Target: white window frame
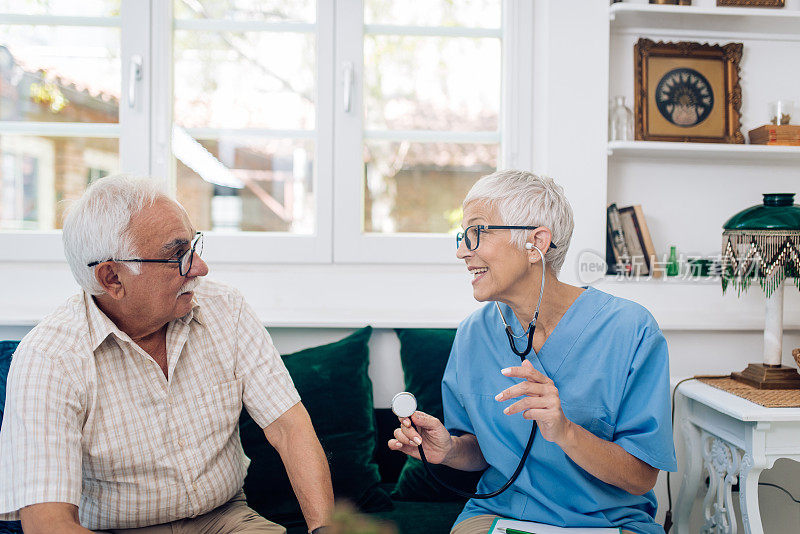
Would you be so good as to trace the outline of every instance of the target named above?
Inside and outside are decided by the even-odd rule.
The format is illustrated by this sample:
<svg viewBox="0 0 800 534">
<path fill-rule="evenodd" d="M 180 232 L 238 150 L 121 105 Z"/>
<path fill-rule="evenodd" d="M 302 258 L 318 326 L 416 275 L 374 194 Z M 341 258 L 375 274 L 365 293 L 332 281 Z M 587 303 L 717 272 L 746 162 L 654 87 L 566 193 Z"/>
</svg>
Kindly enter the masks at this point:
<svg viewBox="0 0 800 534">
<path fill-rule="evenodd" d="M 333 84 L 333 60 L 334 10 L 333 3 L 327 0 L 318 0 L 315 24 L 253 21 L 176 19 L 174 25 L 153 29 L 170 35 L 157 36 L 153 46 L 165 47 L 167 42 L 170 53 L 165 64 L 159 67 L 161 83 L 154 88 L 155 101 L 154 107 L 169 110 L 154 117 L 156 139 L 154 167 L 160 176 L 168 176 L 170 190 L 175 190 L 174 167 L 169 143 L 172 124 L 172 49 L 171 42 L 173 30 L 246 31 L 309 31 L 309 27 L 315 27 L 317 58 L 315 131 L 247 129 L 236 130 L 231 133 L 245 135 L 249 133 L 257 137 L 309 138 L 314 140 L 315 164 L 313 192 L 315 199 L 315 232 L 307 235 L 284 232 L 205 232 L 204 258 L 216 264 L 277 264 L 330 263 L 332 259 L 332 244 L 333 134 L 333 96 L 330 89 Z M 172 20 L 171 2 L 163 2 L 159 20 Z M 187 129 L 189 134 L 220 134 L 222 129 Z"/>
<path fill-rule="evenodd" d="M 456 262 L 453 236 L 442 234 L 410 233 L 395 234 L 365 233 L 363 229 L 364 206 L 362 145 L 364 139 L 378 139 L 447 142 L 499 142 L 501 147 L 498 168 L 532 168 L 532 77 L 524 73 L 532 73 L 532 44 L 533 4 L 525 0 L 503 0 L 503 27 L 497 31 L 471 28 L 434 28 L 403 26 L 363 25 L 363 0 L 342 0 L 337 3 L 337 69 L 335 125 L 336 138 L 334 226 L 335 231 L 334 258 L 335 263 L 446 264 Z M 363 129 L 363 40 L 365 33 L 377 34 L 384 33 L 414 35 L 469 36 L 500 36 L 502 41 L 502 105 L 499 131 L 495 132 L 472 132 L 464 133 L 417 131 L 410 132 L 392 131 L 373 132 Z M 354 65 L 354 79 L 350 112 L 344 110 L 345 64 Z"/>
</svg>

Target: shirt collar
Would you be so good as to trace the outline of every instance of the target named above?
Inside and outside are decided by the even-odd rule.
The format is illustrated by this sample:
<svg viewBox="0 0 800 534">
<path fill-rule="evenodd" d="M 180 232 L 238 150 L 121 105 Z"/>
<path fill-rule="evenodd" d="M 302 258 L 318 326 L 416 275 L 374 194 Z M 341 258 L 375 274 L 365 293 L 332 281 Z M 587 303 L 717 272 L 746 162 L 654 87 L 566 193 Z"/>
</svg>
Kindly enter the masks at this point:
<svg viewBox="0 0 800 534">
<path fill-rule="evenodd" d="M 193 294 L 192 299 L 192 307 L 190 311 L 185 315 L 177 319 L 181 321 L 186 325 L 188 325 L 194 319 L 200 326 L 204 326 L 203 316 L 201 307 L 197 300 L 196 295 Z"/>
<path fill-rule="evenodd" d="M 94 299 L 91 295 L 84 291 L 83 293 L 84 303 L 87 310 L 87 317 L 92 351 L 96 350 L 109 335 L 113 334 L 122 340 L 129 342 L 132 341 L 129 336 L 119 329 L 114 323 L 97 305 Z M 200 304 L 198 302 L 194 294 L 192 297 L 192 308 L 187 314 L 177 319 L 187 326 L 194 319 L 199 325 L 204 326 Z"/>
<path fill-rule="evenodd" d="M 87 310 L 87 317 L 92 351 L 97 349 L 109 335 L 113 334 L 122 340 L 130 341 L 129 336 L 120 330 L 113 322 L 97 305 L 94 299 L 91 295 L 84 291 L 83 294 L 85 306 Z"/>
</svg>

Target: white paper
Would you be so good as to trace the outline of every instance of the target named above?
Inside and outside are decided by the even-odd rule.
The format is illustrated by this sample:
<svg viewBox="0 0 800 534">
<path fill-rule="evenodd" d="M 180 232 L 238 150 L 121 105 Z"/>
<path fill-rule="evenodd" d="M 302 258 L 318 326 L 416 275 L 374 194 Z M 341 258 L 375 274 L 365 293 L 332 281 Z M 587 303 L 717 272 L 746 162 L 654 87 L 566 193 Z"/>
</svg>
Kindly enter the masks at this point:
<svg viewBox="0 0 800 534">
<path fill-rule="evenodd" d="M 531 534 L 620 534 L 621 528 L 585 528 L 581 527 L 573 528 L 565 528 L 539 523 L 506 519 L 497 519 L 488 534 L 505 534 L 507 528 L 519 530 Z"/>
</svg>

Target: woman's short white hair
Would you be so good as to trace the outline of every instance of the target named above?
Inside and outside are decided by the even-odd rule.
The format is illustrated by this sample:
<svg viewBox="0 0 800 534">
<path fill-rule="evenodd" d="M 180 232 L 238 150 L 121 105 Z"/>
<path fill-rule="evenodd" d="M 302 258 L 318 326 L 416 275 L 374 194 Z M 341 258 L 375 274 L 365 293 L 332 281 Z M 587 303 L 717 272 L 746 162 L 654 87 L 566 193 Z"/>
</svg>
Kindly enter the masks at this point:
<svg viewBox="0 0 800 534">
<path fill-rule="evenodd" d="M 74 277 L 80 286 L 90 295 L 99 295 L 105 292 L 94 276 L 95 267 L 87 267 L 88 263 L 113 259 L 132 259 L 138 257 L 130 231 L 130 223 L 132 218 L 160 198 L 169 198 L 158 182 L 150 178 L 115 175 L 102 178 L 93 183 L 80 198 L 70 203 L 63 225 L 63 244 L 66 257 Z M 140 274 L 140 263 L 124 263 L 133 274 Z"/>
<path fill-rule="evenodd" d="M 553 244 L 558 248 L 545 251 L 545 260 L 557 275 L 564 262 L 571 239 L 574 227 L 573 212 L 561 186 L 548 176 L 538 175 L 526 171 L 504 170 L 488 175 L 477 181 L 466 195 L 463 206 L 473 202 L 483 202 L 498 210 L 503 225 L 544 226 L 551 230 Z M 511 242 L 523 251 L 529 232 L 525 230 L 511 230 Z"/>
</svg>

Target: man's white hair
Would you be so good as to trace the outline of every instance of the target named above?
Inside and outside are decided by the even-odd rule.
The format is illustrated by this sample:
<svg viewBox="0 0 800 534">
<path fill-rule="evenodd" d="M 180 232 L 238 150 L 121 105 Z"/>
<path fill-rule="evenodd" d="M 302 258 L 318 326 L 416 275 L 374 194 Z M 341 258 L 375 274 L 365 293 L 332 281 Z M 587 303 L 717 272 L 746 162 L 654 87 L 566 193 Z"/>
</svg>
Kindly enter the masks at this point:
<svg viewBox="0 0 800 534">
<path fill-rule="evenodd" d="M 88 263 L 95 261 L 103 262 L 112 259 L 132 259 L 139 258 L 130 231 L 130 220 L 144 209 L 152 206 L 158 198 L 170 198 L 158 182 L 150 178 L 115 175 L 102 178 L 91 185 L 81 197 L 70 204 L 63 225 L 63 242 L 65 254 L 75 280 L 90 295 L 101 295 L 105 292 L 95 277 L 95 267 L 87 267 Z M 141 266 L 137 263 L 124 263 L 133 274 L 140 274 Z"/>
<path fill-rule="evenodd" d="M 467 194 L 463 204 L 465 208 L 470 202 L 485 202 L 489 207 L 497 209 L 503 225 L 544 226 L 550 229 L 553 243 L 557 248 L 544 251 L 547 264 L 558 274 L 564 262 L 571 239 L 574 227 L 573 212 L 561 186 L 548 176 L 538 175 L 526 171 L 504 170 L 488 175 L 477 181 Z M 511 230 L 511 242 L 523 251 L 529 234 L 528 230 Z"/>
</svg>

